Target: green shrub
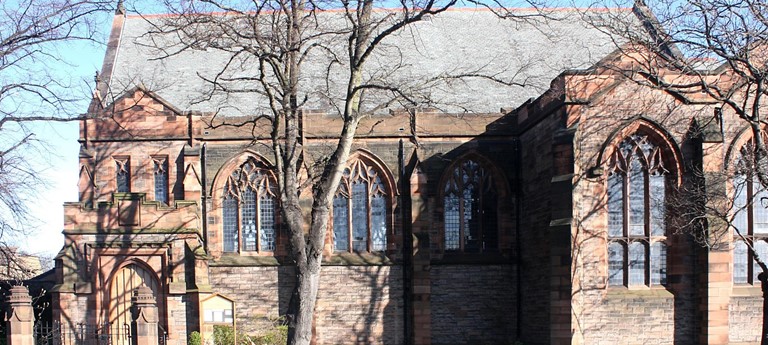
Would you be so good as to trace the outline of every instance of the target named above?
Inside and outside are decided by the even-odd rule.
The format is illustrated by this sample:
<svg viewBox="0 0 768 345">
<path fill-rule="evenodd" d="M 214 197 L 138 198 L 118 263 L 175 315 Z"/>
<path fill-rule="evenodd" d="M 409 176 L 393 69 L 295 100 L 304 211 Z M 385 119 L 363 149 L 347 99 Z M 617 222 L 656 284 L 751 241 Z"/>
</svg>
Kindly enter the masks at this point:
<svg viewBox="0 0 768 345">
<path fill-rule="evenodd" d="M 281 317 L 276 319 L 268 319 L 269 321 L 257 327 L 256 334 L 246 334 L 239 332 L 237 334 L 237 345 L 283 345 L 287 344 L 288 327 Z M 215 325 L 213 335 L 213 345 L 235 345 L 235 333 L 233 327 L 224 325 Z"/>
<path fill-rule="evenodd" d="M 235 345 L 235 335 L 233 327 L 229 326 L 218 325 L 214 325 L 213 339 L 214 345 Z"/>
<path fill-rule="evenodd" d="M 189 345 L 202 345 L 202 340 L 201 335 L 199 332 L 195 331 L 191 333 L 190 332 L 187 343 Z"/>
</svg>

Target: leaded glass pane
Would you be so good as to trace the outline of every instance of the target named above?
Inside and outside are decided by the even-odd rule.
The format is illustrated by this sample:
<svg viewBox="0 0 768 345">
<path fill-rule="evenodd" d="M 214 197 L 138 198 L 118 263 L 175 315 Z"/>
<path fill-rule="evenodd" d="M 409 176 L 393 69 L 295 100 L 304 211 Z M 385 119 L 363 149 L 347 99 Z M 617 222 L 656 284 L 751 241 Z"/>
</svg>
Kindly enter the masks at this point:
<svg viewBox="0 0 768 345">
<path fill-rule="evenodd" d="M 655 242 L 651 247 L 650 259 L 651 263 L 651 272 L 650 276 L 652 285 L 666 284 L 667 276 L 667 249 L 666 245 L 662 242 Z"/>
<path fill-rule="evenodd" d="M 445 235 L 445 250 L 456 250 L 460 248 L 459 238 L 460 232 L 459 197 L 452 193 L 444 197 L 444 213 Z"/>
<path fill-rule="evenodd" d="M 628 258 L 629 262 L 629 286 L 645 285 L 645 272 L 646 268 L 645 251 L 645 247 L 643 243 L 637 242 L 632 242 L 629 246 L 629 254 Z"/>
<path fill-rule="evenodd" d="M 154 194 L 155 200 L 164 203 L 168 204 L 168 182 L 167 159 L 153 159 L 154 171 Z"/>
<path fill-rule="evenodd" d="M 222 216 L 223 214 L 223 252 L 238 252 L 238 222 L 237 218 L 238 208 L 238 202 L 234 197 L 228 196 L 223 201 L 222 207 L 223 209 Z"/>
<path fill-rule="evenodd" d="M 768 192 L 765 187 L 762 186 L 759 180 L 756 177 L 753 181 L 753 189 L 754 193 L 753 204 L 753 211 L 754 217 L 753 222 L 754 226 L 753 230 L 754 234 L 768 234 Z"/>
<path fill-rule="evenodd" d="M 381 195 L 374 195 L 371 200 L 371 227 L 372 249 L 374 251 L 382 251 L 386 250 L 386 199 Z"/>
<path fill-rule="evenodd" d="M 352 240 L 353 250 L 359 252 L 363 252 L 367 251 L 368 212 L 368 189 L 365 183 L 352 183 L 352 214 L 353 238 Z"/>
<path fill-rule="evenodd" d="M 747 245 L 742 241 L 734 241 L 734 251 L 733 255 L 734 265 L 733 282 L 737 284 L 745 284 L 749 282 L 747 280 L 748 276 L 748 254 Z"/>
<path fill-rule="evenodd" d="M 473 251 L 479 249 L 478 243 L 479 237 L 479 226 L 477 217 L 475 217 L 476 209 L 478 207 L 477 202 L 475 188 L 473 184 L 465 185 L 464 187 L 462 200 L 464 209 L 463 210 L 464 235 L 465 245 L 464 250 L 466 251 L 470 250 Z"/>
<path fill-rule="evenodd" d="M 663 236 L 665 232 L 665 176 L 654 174 L 649 176 L 649 192 L 650 214 L 651 236 Z"/>
<path fill-rule="evenodd" d="M 609 237 L 622 237 L 624 224 L 623 223 L 623 212 L 624 206 L 623 189 L 624 179 L 622 174 L 615 173 L 608 176 L 608 215 L 609 219 L 608 226 L 608 231 Z"/>
<path fill-rule="evenodd" d="M 736 175 L 734 178 L 734 197 L 733 208 L 734 212 L 733 225 L 738 231 L 744 235 L 748 235 L 748 211 L 747 207 L 748 203 L 747 182 L 746 176 L 742 175 Z M 746 280 L 746 272 L 744 277 Z M 746 264 L 746 259 L 744 261 Z"/>
<path fill-rule="evenodd" d="M 334 245 L 335 251 L 349 251 L 349 239 L 348 210 L 348 199 L 342 195 L 338 195 L 334 198 L 333 209 L 333 223 Z"/>
<path fill-rule="evenodd" d="M 760 260 L 764 262 L 768 262 L 768 243 L 762 240 L 756 240 L 753 245 L 754 245 L 755 253 Z M 753 282 L 755 283 L 759 282 L 758 278 L 758 274 L 762 272 L 762 270 L 755 260 L 753 258 Z"/>
<path fill-rule="evenodd" d="M 622 286 L 624 283 L 624 247 L 619 243 L 613 242 L 608 245 L 608 284 L 611 286 Z"/>
<path fill-rule="evenodd" d="M 645 233 L 645 185 L 643 168 L 638 155 L 635 155 L 630 165 L 629 180 L 629 236 L 643 236 Z"/>
<path fill-rule="evenodd" d="M 275 198 L 269 195 L 264 195 L 260 197 L 259 204 L 259 213 L 260 227 L 259 231 L 260 239 L 260 251 L 274 251 L 275 247 Z"/>
<path fill-rule="evenodd" d="M 243 251 L 256 251 L 256 238 L 257 234 L 256 223 L 256 192 L 249 188 L 244 191 L 242 197 L 241 216 L 243 243 Z"/>
</svg>

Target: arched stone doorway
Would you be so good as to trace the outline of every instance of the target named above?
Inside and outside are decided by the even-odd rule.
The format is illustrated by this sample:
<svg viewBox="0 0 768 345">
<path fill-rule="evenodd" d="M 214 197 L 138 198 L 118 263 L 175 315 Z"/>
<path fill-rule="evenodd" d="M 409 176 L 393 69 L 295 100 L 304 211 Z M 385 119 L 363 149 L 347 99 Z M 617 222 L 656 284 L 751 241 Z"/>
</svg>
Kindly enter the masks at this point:
<svg viewBox="0 0 768 345">
<path fill-rule="evenodd" d="M 161 321 L 164 308 L 164 301 L 158 281 L 154 273 L 140 265 L 133 263 L 122 267 L 113 274 L 110 283 L 110 293 L 108 299 L 108 318 L 110 326 L 111 340 L 113 345 L 130 345 L 130 339 L 126 330 L 128 329 L 127 325 L 131 325 L 132 320 L 131 311 L 131 298 L 134 290 L 143 285 L 149 287 L 152 291 L 161 315 Z"/>
</svg>

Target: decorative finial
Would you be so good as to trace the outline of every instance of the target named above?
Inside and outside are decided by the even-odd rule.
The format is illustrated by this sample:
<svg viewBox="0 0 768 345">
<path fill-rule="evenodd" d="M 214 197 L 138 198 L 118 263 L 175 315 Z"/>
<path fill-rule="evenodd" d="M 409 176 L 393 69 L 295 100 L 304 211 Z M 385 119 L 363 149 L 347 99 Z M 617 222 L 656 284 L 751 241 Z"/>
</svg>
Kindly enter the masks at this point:
<svg viewBox="0 0 768 345">
<path fill-rule="evenodd" d="M 123 0 L 118 0 L 117 6 L 116 9 L 115 14 L 120 15 L 124 15 L 125 13 L 125 8 Z"/>
</svg>

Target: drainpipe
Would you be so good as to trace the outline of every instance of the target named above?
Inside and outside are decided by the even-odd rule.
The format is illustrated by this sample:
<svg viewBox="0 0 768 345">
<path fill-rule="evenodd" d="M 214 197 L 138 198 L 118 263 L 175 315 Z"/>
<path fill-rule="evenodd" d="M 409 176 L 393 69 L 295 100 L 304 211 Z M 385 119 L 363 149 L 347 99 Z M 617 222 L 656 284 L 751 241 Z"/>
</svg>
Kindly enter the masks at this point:
<svg viewBox="0 0 768 345">
<path fill-rule="evenodd" d="M 399 167 L 399 178 L 400 190 L 399 203 L 401 212 L 403 244 L 403 328 L 404 344 L 408 345 L 412 344 L 411 305 L 410 301 L 411 297 L 411 275 L 413 250 L 412 245 L 412 228 L 410 190 L 410 180 L 407 175 L 404 153 L 404 142 L 400 138 L 398 147 Z"/>
<path fill-rule="evenodd" d="M 200 155 L 201 159 L 201 180 L 202 191 L 201 195 L 202 201 L 202 208 L 203 220 L 202 224 L 203 238 L 203 243 L 205 252 L 208 253 L 208 225 L 207 227 L 208 219 L 207 213 L 208 203 L 208 192 L 206 174 L 206 153 L 207 143 L 203 143 L 201 149 Z"/>
<path fill-rule="evenodd" d="M 516 293 L 517 299 L 517 308 L 516 331 L 518 339 L 522 339 L 522 297 L 522 268 L 523 264 L 522 259 L 521 229 L 523 209 L 522 170 L 522 152 L 519 137 L 514 140 L 514 147 L 516 162 L 515 191 L 516 210 L 515 233 L 517 265 L 516 274 L 516 280 L 517 289 Z"/>
</svg>

